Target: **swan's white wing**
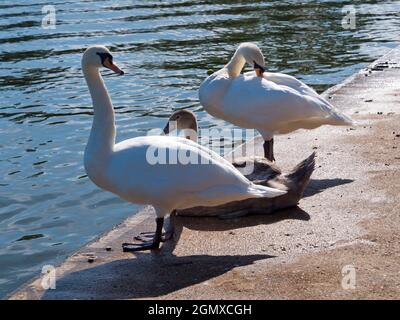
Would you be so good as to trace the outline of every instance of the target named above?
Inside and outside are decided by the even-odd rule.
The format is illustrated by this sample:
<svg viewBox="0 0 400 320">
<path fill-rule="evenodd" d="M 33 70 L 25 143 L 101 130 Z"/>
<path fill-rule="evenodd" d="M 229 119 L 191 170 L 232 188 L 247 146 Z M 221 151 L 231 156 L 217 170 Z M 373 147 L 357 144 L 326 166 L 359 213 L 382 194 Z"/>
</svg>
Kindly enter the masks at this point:
<svg viewBox="0 0 400 320">
<path fill-rule="evenodd" d="M 289 87 L 295 90 L 301 94 L 304 95 L 315 98 L 319 101 L 320 105 L 326 113 L 333 114 L 334 117 L 338 117 L 342 120 L 344 120 L 350 124 L 352 121 L 351 119 L 345 116 L 339 111 L 327 100 L 320 95 L 312 88 L 308 86 L 308 85 L 292 76 L 286 74 L 265 72 L 264 74 L 264 78 L 275 83 L 276 84 Z"/>
<path fill-rule="evenodd" d="M 302 94 L 319 97 L 318 93 L 312 88 L 303 82 L 294 77 L 293 76 L 281 73 L 264 72 L 263 75 L 264 79 L 272 82 L 278 85 L 286 86 L 291 88 Z M 256 77 L 255 71 L 245 72 L 245 77 Z"/>
<path fill-rule="evenodd" d="M 275 132 L 285 133 L 300 128 L 312 128 L 324 124 L 334 124 L 344 120 L 335 118 L 341 115 L 334 110 L 332 106 L 319 96 L 303 94 L 288 86 L 275 84 L 275 83 L 259 77 L 246 75 L 233 80 L 223 100 L 223 107 L 225 119 L 237 125 L 247 128 L 257 128 L 260 132 L 267 131 L 271 134 Z"/>
<path fill-rule="evenodd" d="M 180 143 L 186 144 L 189 146 L 200 149 L 203 153 L 208 153 L 212 158 L 225 166 L 227 166 L 231 169 L 236 171 L 242 176 L 240 172 L 227 160 L 214 151 L 191 140 L 185 138 L 177 137 L 178 138 Z"/>
<path fill-rule="evenodd" d="M 137 203 L 149 203 L 160 207 L 174 209 L 200 205 L 216 205 L 231 201 L 240 200 L 253 197 L 268 196 L 277 196 L 285 193 L 275 189 L 253 190 L 254 185 L 249 181 L 227 161 L 218 155 L 195 143 L 183 138 L 159 136 L 149 136 L 130 139 L 116 145 L 109 167 L 109 181 L 113 186 L 111 191 L 130 201 Z M 159 155 L 165 153 L 169 159 L 165 163 Z M 192 162 L 188 163 L 190 158 Z"/>
<path fill-rule="evenodd" d="M 181 159 L 185 159 L 184 151 L 192 153 L 189 155 L 196 155 L 199 159 L 199 163 L 211 163 L 215 165 L 221 166 L 234 173 L 237 178 L 247 182 L 248 180 L 227 160 L 212 150 L 188 139 L 180 137 L 168 136 L 151 136 L 147 137 L 140 137 L 126 140 L 115 145 L 114 151 L 119 151 L 137 146 L 140 143 L 148 146 L 164 148 L 170 150 L 178 151 L 180 153 Z"/>
<path fill-rule="evenodd" d="M 285 86 L 291 88 L 295 90 L 302 95 L 312 97 L 317 100 L 319 105 L 329 117 L 332 117 L 334 122 L 336 121 L 339 124 L 352 124 L 352 120 L 348 117 L 335 108 L 331 103 L 320 95 L 312 88 L 303 82 L 292 76 L 287 74 L 279 73 L 264 72 L 263 77 L 267 80 L 281 86 Z M 250 76 L 257 77 L 254 71 L 251 72 L 247 73 L 249 77 Z"/>
</svg>

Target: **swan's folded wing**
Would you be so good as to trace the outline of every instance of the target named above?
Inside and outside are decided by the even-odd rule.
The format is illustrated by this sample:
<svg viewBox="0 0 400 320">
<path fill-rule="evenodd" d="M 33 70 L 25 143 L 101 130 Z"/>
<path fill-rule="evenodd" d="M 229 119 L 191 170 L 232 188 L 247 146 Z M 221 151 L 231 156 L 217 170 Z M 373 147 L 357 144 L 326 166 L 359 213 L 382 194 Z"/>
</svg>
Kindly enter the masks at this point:
<svg viewBox="0 0 400 320">
<path fill-rule="evenodd" d="M 223 105 L 224 113 L 230 117 L 229 121 L 246 128 L 268 128 L 281 127 L 283 123 L 314 119 L 324 119 L 330 117 L 332 108 L 324 99 L 318 97 L 302 94 L 290 87 L 278 85 L 270 81 L 264 79 L 249 77 L 237 78 L 232 83 L 223 101 Z"/>
<path fill-rule="evenodd" d="M 295 90 L 299 93 L 317 97 L 319 96 L 317 92 L 306 84 L 305 83 L 290 75 L 284 74 L 282 73 L 264 72 L 263 77 L 265 80 L 270 81 L 278 85 L 282 86 L 286 86 Z M 245 72 L 245 76 L 250 77 L 256 77 L 255 71 Z"/>
<path fill-rule="evenodd" d="M 322 109 L 325 117 L 331 117 L 334 122 L 351 124 L 352 120 L 347 116 L 343 114 L 333 106 L 330 102 L 320 95 L 312 88 L 308 86 L 308 85 L 292 76 L 282 73 L 278 73 L 264 72 L 264 79 L 265 79 L 274 83 L 281 86 L 285 86 L 295 90 L 302 95 L 308 96 L 313 98 L 317 100 L 318 107 Z"/>
<path fill-rule="evenodd" d="M 242 185 L 247 188 L 249 181 L 225 159 L 214 152 L 198 144 L 183 138 L 159 136 L 150 136 L 131 139 L 117 145 L 110 166 L 110 175 L 114 181 L 123 181 L 126 189 L 134 188 L 143 189 L 149 186 L 148 192 L 167 192 L 171 190 L 178 192 L 204 190 L 213 186 L 228 184 Z"/>
</svg>

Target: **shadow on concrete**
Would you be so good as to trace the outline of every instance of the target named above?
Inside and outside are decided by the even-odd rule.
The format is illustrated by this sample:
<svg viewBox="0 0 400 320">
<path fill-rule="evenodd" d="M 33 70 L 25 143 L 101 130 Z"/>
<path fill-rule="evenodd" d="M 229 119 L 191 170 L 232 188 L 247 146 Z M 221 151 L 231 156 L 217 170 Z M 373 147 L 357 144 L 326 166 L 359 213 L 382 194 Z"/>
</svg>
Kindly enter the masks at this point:
<svg viewBox="0 0 400 320">
<path fill-rule="evenodd" d="M 216 277 L 225 273 L 234 268 L 249 265 L 257 261 L 274 257 L 269 255 L 242 255 L 226 256 L 197 255 L 178 257 L 162 251 L 157 253 L 136 253 L 137 259 L 117 260 L 82 270 L 70 273 L 57 280 L 57 286 L 55 290 L 48 290 L 43 294 L 43 299 L 125 299 L 158 297 L 202 282 Z"/>
<path fill-rule="evenodd" d="M 221 219 L 217 217 L 203 217 L 199 218 L 183 217 L 173 217 L 173 221 L 175 229 L 175 234 L 179 236 L 180 230 L 184 227 L 191 230 L 206 231 L 224 231 L 262 225 L 266 225 L 289 219 L 302 220 L 307 221 L 310 219 L 310 215 L 306 212 L 298 207 L 297 207 L 275 211 L 273 213 L 264 215 L 260 214 L 230 219 Z"/>
<path fill-rule="evenodd" d="M 330 188 L 354 182 L 354 180 L 350 179 L 343 179 L 338 178 L 334 179 L 310 179 L 309 183 L 306 188 L 303 195 L 303 198 L 309 197 L 322 192 L 327 189 Z"/>
<path fill-rule="evenodd" d="M 292 219 L 309 221 L 310 215 L 298 207 L 275 211 L 271 214 L 261 214 L 229 219 L 221 219 L 217 217 L 205 217 L 197 218 L 172 215 L 170 222 L 175 226 L 174 239 L 163 244 L 162 249 L 148 253 L 134 252 L 136 259 L 120 259 L 97 265 L 93 265 L 85 269 L 71 272 L 57 279 L 57 290 L 47 290 L 43 295 L 42 299 L 121 299 L 154 298 L 174 292 L 217 277 L 237 267 L 249 265 L 257 261 L 275 257 L 270 255 L 229 255 L 221 256 L 203 255 L 175 256 L 173 252 L 180 238 L 184 228 L 201 231 L 221 231 L 245 228 L 253 226 L 272 224 L 283 220 Z M 144 225 L 152 230 L 153 221 L 149 218 Z"/>
</svg>

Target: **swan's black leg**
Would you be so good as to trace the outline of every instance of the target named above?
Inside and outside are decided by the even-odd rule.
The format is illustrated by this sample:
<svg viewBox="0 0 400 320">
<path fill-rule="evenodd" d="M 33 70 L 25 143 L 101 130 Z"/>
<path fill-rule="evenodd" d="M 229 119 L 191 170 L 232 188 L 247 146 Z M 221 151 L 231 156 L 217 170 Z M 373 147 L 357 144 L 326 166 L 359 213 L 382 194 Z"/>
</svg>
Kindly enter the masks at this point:
<svg viewBox="0 0 400 320">
<path fill-rule="evenodd" d="M 164 226 L 165 232 L 162 232 L 161 238 L 161 242 L 165 242 L 171 239 L 172 239 L 174 232 L 173 224 L 171 221 L 171 217 L 168 217 L 168 218 L 164 220 Z M 141 232 L 140 234 L 134 237 L 134 239 L 140 241 L 145 242 L 150 240 L 154 238 L 155 234 L 155 232 Z"/>
<path fill-rule="evenodd" d="M 164 218 L 156 218 L 156 231 L 154 234 L 153 240 L 151 241 L 144 242 L 140 243 L 123 243 L 122 246 L 124 252 L 129 252 L 140 251 L 158 249 L 161 241 L 162 241 L 162 231 L 164 222 Z"/>
<path fill-rule="evenodd" d="M 269 161 L 274 162 L 275 162 L 274 154 L 273 149 L 274 139 L 272 139 L 268 141 L 264 141 L 263 147 L 264 149 L 264 157 L 268 159 Z"/>
</svg>

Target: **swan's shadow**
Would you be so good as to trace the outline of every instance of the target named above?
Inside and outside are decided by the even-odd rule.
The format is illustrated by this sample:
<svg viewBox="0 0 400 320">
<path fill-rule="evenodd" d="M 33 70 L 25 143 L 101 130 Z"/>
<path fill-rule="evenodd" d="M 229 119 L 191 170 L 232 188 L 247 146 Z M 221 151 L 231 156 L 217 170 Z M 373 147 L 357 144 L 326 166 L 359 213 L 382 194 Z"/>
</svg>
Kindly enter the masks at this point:
<svg viewBox="0 0 400 320">
<path fill-rule="evenodd" d="M 135 253 L 137 259 L 128 259 L 116 260 L 90 268 L 69 273 L 57 280 L 57 290 L 46 290 L 42 299 L 119 299 L 148 298 L 157 297 L 177 291 L 219 276 L 237 267 L 249 265 L 257 261 L 275 257 L 268 255 L 234 255 L 216 256 L 206 255 L 176 256 L 172 253 L 179 239 L 184 227 L 192 230 L 207 231 L 221 231 L 244 228 L 259 225 L 266 225 L 289 219 L 296 219 L 306 221 L 310 219 L 310 215 L 298 207 L 280 210 L 268 215 L 254 215 L 231 219 L 220 219 L 216 217 L 205 217 L 199 218 L 172 216 L 171 221 L 175 229 L 174 240 L 164 244 L 160 252 L 152 253 Z M 328 188 L 353 182 L 353 180 L 345 179 L 325 179 L 323 180 L 311 180 L 303 197 L 308 197 L 321 192 Z"/>
<path fill-rule="evenodd" d="M 263 224 L 268 224 L 287 219 L 309 220 L 310 216 L 301 209 L 297 208 L 281 210 L 269 215 L 256 215 L 233 219 L 226 219 L 222 220 L 216 217 L 199 218 L 172 216 L 171 220 L 175 228 L 174 240 L 166 242 L 159 251 L 148 253 L 135 252 L 136 259 L 127 259 L 117 260 L 69 273 L 58 279 L 56 290 L 46 290 L 42 299 L 126 299 L 159 297 L 217 277 L 237 267 L 246 266 L 258 261 L 275 257 L 270 255 L 226 255 L 222 256 L 204 255 L 174 256 L 173 252 L 182 232 L 183 227 L 194 230 L 220 231 L 234 229 L 238 229 Z"/>
<path fill-rule="evenodd" d="M 309 197 L 322 192 L 327 189 L 330 188 L 354 182 L 354 180 L 350 179 L 346 179 L 337 178 L 333 179 L 310 179 L 310 180 L 305 190 L 302 198 L 304 198 Z"/>
<path fill-rule="evenodd" d="M 42 299 L 126 299 L 158 297 L 205 281 L 219 276 L 234 268 L 249 265 L 259 260 L 274 257 L 267 255 L 243 255 L 223 256 L 195 255 L 180 257 L 162 254 L 145 254 L 137 253 L 137 259 L 118 260 L 70 273 L 57 280 L 56 290 L 47 290 L 43 295 Z"/>
<path fill-rule="evenodd" d="M 310 219 L 310 215 L 300 208 L 296 206 L 296 207 L 278 210 L 271 213 L 263 215 L 262 213 L 256 215 L 252 215 L 231 219 L 220 219 L 216 217 L 204 217 L 198 218 L 174 216 L 171 217 L 171 222 L 175 230 L 174 235 L 175 241 L 171 241 L 168 245 L 165 245 L 163 249 L 172 252 L 174 249 L 180 237 L 183 227 L 193 230 L 202 231 L 224 231 L 245 228 L 260 225 L 266 225 L 289 219 L 308 221 Z M 309 197 L 322 192 L 326 189 L 350 183 L 351 183 L 355 180 L 336 178 L 334 179 L 311 179 L 305 190 L 302 198 Z"/>
<path fill-rule="evenodd" d="M 281 221 L 290 219 L 307 221 L 310 219 L 310 215 L 306 212 L 298 207 L 294 207 L 287 209 L 282 209 L 266 215 L 261 214 L 256 214 L 237 218 L 227 219 L 223 219 L 216 217 L 208 217 L 196 218 L 188 217 L 172 216 L 171 219 L 175 229 L 175 235 L 178 236 L 183 227 L 191 230 L 204 231 L 224 231 L 244 228 L 261 225 L 267 225 Z"/>
</svg>

